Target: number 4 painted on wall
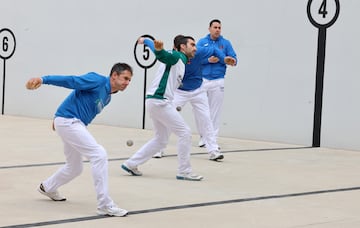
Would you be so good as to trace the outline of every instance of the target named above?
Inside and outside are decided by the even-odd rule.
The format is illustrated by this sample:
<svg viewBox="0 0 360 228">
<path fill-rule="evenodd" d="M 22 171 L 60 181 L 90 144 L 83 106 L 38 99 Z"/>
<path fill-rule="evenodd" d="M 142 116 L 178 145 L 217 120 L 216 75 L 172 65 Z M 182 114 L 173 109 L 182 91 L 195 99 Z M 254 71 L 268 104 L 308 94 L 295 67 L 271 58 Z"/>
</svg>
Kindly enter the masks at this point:
<svg viewBox="0 0 360 228">
<path fill-rule="evenodd" d="M 328 0 L 323 0 L 323 2 L 322 2 L 318 11 L 319 14 L 322 14 L 322 17 L 325 18 L 328 12 L 326 9 L 327 1 Z"/>
<path fill-rule="evenodd" d="M 318 46 L 316 70 L 315 88 L 314 109 L 313 134 L 313 138 L 312 147 L 320 147 L 321 137 L 322 108 L 324 72 L 325 62 L 326 35 L 327 28 L 334 24 L 337 19 L 339 15 L 340 7 L 339 0 L 334 0 L 334 5 L 335 7 L 333 13 L 330 9 L 330 15 L 328 15 L 327 6 L 327 0 L 318 0 L 315 2 L 320 4 L 313 4 L 314 0 L 309 0 L 307 7 L 307 11 L 308 17 L 310 21 L 314 26 L 318 28 Z M 313 9 L 312 8 L 313 5 L 315 5 Z M 325 17 L 329 16 L 329 18 Z"/>
</svg>

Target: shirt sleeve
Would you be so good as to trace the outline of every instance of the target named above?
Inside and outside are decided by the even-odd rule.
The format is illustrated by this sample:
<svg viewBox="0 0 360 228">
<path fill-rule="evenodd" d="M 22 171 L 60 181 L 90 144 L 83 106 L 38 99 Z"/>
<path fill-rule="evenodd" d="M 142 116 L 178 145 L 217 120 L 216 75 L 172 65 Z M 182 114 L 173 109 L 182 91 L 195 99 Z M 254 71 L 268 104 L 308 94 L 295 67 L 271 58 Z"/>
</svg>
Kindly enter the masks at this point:
<svg viewBox="0 0 360 228">
<path fill-rule="evenodd" d="M 181 57 L 179 53 L 180 52 L 174 51 L 168 52 L 163 49 L 159 51 L 155 50 L 155 54 L 157 59 L 161 62 L 168 65 L 173 65 L 177 63 Z M 187 61 L 184 61 L 184 65 L 186 62 Z"/>
<path fill-rule="evenodd" d="M 230 41 L 228 39 L 227 42 L 226 47 L 226 51 L 225 55 L 228 56 L 232 57 L 236 60 L 236 64 L 238 62 L 237 57 L 235 50 L 234 50 L 232 45 Z"/>
<path fill-rule="evenodd" d="M 90 90 L 96 88 L 100 85 L 101 81 L 96 73 L 91 72 L 84 75 L 78 76 L 70 75 L 66 76 L 58 75 L 50 75 L 44 76 L 42 77 L 43 83 L 43 84 L 47 84 L 51 85 L 58 86 L 70 89 L 83 90 Z"/>
<path fill-rule="evenodd" d="M 153 53 L 155 51 L 154 44 L 153 40 L 146 38 L 144 40 L 144 44 L 150 48 Z"/>
</svg>

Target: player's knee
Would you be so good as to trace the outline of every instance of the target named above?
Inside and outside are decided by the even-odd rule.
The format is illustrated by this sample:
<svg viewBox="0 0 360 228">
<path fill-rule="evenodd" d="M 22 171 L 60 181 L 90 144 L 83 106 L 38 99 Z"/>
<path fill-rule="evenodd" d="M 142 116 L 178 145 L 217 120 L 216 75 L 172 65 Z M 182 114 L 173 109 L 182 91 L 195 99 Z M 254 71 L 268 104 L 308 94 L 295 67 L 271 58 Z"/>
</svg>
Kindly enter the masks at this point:
<svg viewBox="0 0 360 228">
<path fill-rule="evenodd" d="M 76 166 L 78 167 L 74 167 L 73 172 L 74 175 L 77 176 L 78 176 L 82 173 L 83 169 L 83 165 L 82 162 L 81 165 Z"/>
<path fill-rule="evenodd" d="M 95 162 L 99 162 L 103 163 L 107 162 L 107 158 L 108 159 L 106 150 L 101 146 L 100 145 L 96 152 L 96 155 L 94 160 Z"/>
<path fill-rule="evenodd" d="M 68 164 L 66 168 L 67 171 L 66 171 L 69 175 L 74 176 L 72 177 L 78 176 L 82 173 L 83 169 L 83 165 L 82 162 L 74 165 L 72 165 Z"/>
<path fill-rule="evenodd" d="M 181 138 L 188 139 L 186 140 L 191 140 L 192 135 L 191 134 L 191 130 L 190 128 L 186 126 L 186 127 L 183 128 L 181 132 L 179 132 L 178 136 Z"/>
</svg>

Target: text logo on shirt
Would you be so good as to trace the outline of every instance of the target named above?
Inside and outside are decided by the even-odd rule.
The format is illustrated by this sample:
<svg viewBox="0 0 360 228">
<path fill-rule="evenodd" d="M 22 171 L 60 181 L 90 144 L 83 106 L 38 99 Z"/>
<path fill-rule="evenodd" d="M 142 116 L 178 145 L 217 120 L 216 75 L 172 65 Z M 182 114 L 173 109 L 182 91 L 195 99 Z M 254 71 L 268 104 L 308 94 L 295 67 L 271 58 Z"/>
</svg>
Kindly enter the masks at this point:
<svg viewBox="0 0 360 228">
<path fill-rule="evenodd" d="M 101 99 L 97 99 L 95 102 L 97 111 L 97 113 L 100 113 L 103 109 L 105 105 L 104 104 Z"/>
</svg>

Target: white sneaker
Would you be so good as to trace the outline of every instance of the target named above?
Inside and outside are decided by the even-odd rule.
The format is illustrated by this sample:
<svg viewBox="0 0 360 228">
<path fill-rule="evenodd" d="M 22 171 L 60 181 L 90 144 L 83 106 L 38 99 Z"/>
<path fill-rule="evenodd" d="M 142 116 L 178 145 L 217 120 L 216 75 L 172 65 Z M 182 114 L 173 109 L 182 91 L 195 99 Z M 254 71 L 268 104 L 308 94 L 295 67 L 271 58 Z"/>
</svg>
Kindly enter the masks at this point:
<svg viewBox="0 0 360 228">
<path fill-rule="evenodd" d="M 154 155 L 153 154 L 153 158 L 162 158 L 164 155 L 165 154 L 163 150 L 161 150 L 158 152 Z"/>
<path fill-rule="evenodd" d="M 220 160 L 224 158 L 224 155 L 219 151 L 216 150 L 209 153 L 209 160 L 216 161 Z"/>
<path fill-rule="evenodd" d="M 199 147 L 206 147 L 206 145 L 203 141 L 201 136 L 198 144 Z"/>
<path fill-rule="evenodd" d="M 177 175 L 176 178 L 176 179 L 181 180 L 197 181 L 201 181 L 203 178 L 204 177 L 196 174 L 190 173 L 181 173 Z"/>
<path fill-rule="evenodd" d="M 58 191 L 52 192 L 46 192 L 44 188 L 42 182 L 38 188 L 38 191 L 42 194 L 46 196 L 55 201 L 66 201 L 66 198 L 60 195 Z"/>
<path fill-rule="evenodd" d="M 128 213 L 128 211 L 124 209 L 119 208 L 117 205 L 112 205 L 112 206 L 104 208 L 99 208 L 97 209 L 97 213 L 98 215 L 115 216 L 122 217 L 127 215 Z"/>
<path fill-rule="evenodd" d="M 136 168 L 138 167 L 131 167 L 127 166 L 124 162 L 121 166 L 121 168 L 130 174 L 134 176 L 142 176 L 142 172 L 141 172 Z"/>
</svg>

